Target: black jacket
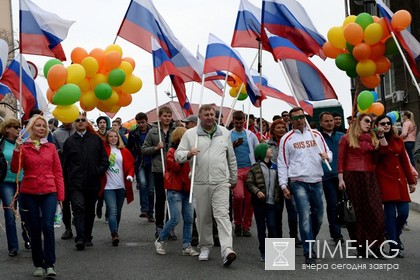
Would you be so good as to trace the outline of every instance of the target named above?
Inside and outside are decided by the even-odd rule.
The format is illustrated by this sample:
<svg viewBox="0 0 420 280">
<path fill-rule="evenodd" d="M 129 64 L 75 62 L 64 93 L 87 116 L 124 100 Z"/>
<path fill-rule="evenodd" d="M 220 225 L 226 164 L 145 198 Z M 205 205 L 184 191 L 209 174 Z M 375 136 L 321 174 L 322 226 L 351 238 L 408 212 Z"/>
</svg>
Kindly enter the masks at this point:
<svg viewBox="0 0 420 280">
<path fill-rule="evenodd" d="M 100 184 L 101 178 L 107 170 L 109 165 L 109 161 L 102 140 L 96 135 L 86 131 L 83 138 L 76 132 L 65 141 L 63 148 L 63 168 L 65 184 L 69 187 L 69 190 L 100 190 Z"/>
</svg>

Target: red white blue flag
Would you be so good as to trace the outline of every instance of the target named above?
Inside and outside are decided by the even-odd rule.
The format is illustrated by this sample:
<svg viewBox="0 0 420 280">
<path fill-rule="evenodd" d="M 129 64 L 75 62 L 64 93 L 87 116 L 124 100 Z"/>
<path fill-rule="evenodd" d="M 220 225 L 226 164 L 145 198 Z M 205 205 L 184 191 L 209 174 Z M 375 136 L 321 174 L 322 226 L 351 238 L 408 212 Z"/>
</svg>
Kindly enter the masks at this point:
<svg viewBox="0 0 420 280">
<path fill-rule="evenodd" d="M 30 0 L 20 0 L 20 51 L 21 53 L 54 57 L 62 61 L 66 61 L 66 57 L 61 45 L 61 42 L 67 37 L 68 31 L 74 21 L 65 20 L 54 14 L 41 9 Z"/>
</svg>

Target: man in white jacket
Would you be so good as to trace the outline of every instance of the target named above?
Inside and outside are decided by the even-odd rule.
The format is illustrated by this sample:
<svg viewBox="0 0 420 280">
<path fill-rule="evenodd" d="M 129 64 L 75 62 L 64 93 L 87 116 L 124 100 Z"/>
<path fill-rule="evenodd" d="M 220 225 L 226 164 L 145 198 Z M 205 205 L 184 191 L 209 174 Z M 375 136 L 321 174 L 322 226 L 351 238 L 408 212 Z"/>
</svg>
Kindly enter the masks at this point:
<svg viewBox="0 0 420 280">
<path fill-rule="evenodd" d="M 230 188 L 235 186 L 237 179 L 237 168 L 235 155 L 230 137 L 229 131 L 225 128 L 216 124 L 215 119 L 215 109 L 210 105 L 203 105 L 199 111 L 199 125 L 186 131 L 181 141 L 175 154 L 175 158 L 178 162 L 183 163 L 190 159 L 191 166 L 193 163 L 193 156 L 196 156 L 196 166 L 194 178 L 190 179 L 194 182 L 193 190 L 197 216 L 197 227 L 199 235 L 199 247 L 201 251 L 199 256 L 199 260 L 204 261 L 208 261 L 209 251 L 213 247 L 212 222 L 212 212 L 217 223 L 218 233 L 220 239 L 222 260 L 225 266 L 229 265 L 236 259 L 236 255 L 233 250 L 232 241 L 232 226 L 229 217 L 229 196 Z M 198 138 L 197 146 L 195 146 L 197 136 Z"/>
<path fill-rule="evenodd" d="M 306 264 L 314 264 L 316 256 L 314 243 L 310 240 L 315 240 L 322 224 L 323 214 L 323 193 L 322 178 L 323 174 L 322 161 L 327 160 L 332 161 L 332 154 L 320 132 L 312 130 L 314 139 L 305 124 L 305 117 L 303 109 L 299 107 L 295 107 L 289 113 L 293 129 L 287 133 L 281 138 L 278 155 L 278 168 L 279 184 L 286 198 L 290 199 L 292 194 L 297 208 L 299 220 L 299 227 L 303 244 L 303 252 L 306 259 Z"/>
</svg>

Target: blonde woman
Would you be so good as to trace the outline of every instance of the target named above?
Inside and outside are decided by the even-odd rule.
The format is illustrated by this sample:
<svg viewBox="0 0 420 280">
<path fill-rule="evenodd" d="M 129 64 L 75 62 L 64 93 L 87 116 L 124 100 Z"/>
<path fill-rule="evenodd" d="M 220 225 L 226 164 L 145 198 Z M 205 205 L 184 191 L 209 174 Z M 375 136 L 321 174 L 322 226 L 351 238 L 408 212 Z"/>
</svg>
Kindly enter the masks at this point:
<svg viewBox="0 0 420 280">
<path fill-rule="evenodd" d="M 55 251 L 54 218 L 58 201 L 61 207 L 64 199 L 64 185 L 61 165 L 59 157 L 54 144 L 48 142 L 46 138 L 48 134 L 48 124 L 46 119 L 40 115 L 36 115 L 31 118 L 27 127 L 29 137 L 25 139 L 23 143 L 21 137 L 17 138 L 10 168 L 13 173 L 18 173 L 22 168 L 24 173 L 20 187 L 20 192 L 22 207 L 27 213 L 28 222 L 32 245 L 32 257 L 33 263 L 36 269 L 32 275 L 37 277 L 48 276 L 56 276 L 54 269 L 54 265 L 56 260 Z"/>
<path fill-rule="evenodd" d="M 409 111 L 405 111 L 402 115 L 403 122 L 402 127 L 402 132 L 400 136 L 403 140 L 405 148 L 409 156 L 410 162 L 413 167 L 415 167 L 415 163 L 413 153 L 413 149 L 415 144 L 417 131 L 413 113 Z"/>
<path fill-rule="evenodd" d="M 386 141 L 383 137 L 379 141 L 372 129 L 373 123 L 372 117 L 364 113 L 359 115 L 349 130 L 349 133 L 342 137 L 339 143 L 338 160 L 338 167 L 339 189 L 347 191 L 348 196 L 354 207 L 356 215 L 356 223 L 347 223 L 347 226 L 351 240 L 356 240 L 359 257 L 368 257 L 369 248 L 373 253 L 375 258 L 383 258 L 383 254 L 379 249 L 380 244 L 384 241 L 384 215 L 380 193 L 375 174 L 375 165 L 374 161 L 380 141 Z"/>
</svg>

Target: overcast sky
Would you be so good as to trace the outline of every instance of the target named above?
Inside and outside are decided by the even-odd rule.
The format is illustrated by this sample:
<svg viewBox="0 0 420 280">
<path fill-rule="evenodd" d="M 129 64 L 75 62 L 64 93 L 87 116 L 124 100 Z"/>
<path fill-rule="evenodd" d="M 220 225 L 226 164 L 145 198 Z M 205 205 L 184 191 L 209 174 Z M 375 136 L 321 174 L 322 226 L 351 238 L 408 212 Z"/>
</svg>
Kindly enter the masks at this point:
<svg viewBox="0 0 420 280">
<path fill-rule="evenodd" d="M 240 0 L 154 0 L 154 5 L 171 28 L 176 37 L 194 54 L 199 49 L 204 56 L 209 33 L 212 33 L 230 45 Z M 68 60 L 64 65 L 70 65 L 70 53 L 76 47 L 82 47 L 89 51 L 94 48 L 99 47 L 104 49 L 115 40 L 117 32 L 130 2 L 129 0 L 62 0 L 58 1 L 44 0 L 32 0 L 41 8 L 57 14 L 63 18 L 75 21 L 62 45 Z M 117 115 L 126 121 L 134 117 L 136 113 L 153 109 L 155 105 L 152 60 L 152 55 L 118 36 L 116 41 L 122 48 L 125 56 L 133 57 L 136 61 L 136 67 L 133 73 L 143 79 L 143 89 L 138 93 L 134 94 L 132 103 L 127 107 L 121 108 Z M 344 0 L 325 0 L 321 1 L 307 0 L 299 0 L 306 10 L 319 32 L 326 38 L 329 28 L 337 25 L 341 25 L 345 17 Z M 311 59 L 318 66 L 333 86 L 345 111 L 345 115 L 349 115 L 351 110 L 350 82 L 345 73 L 337 68 L 332 59 L 322 60 L 318 58 Z M 286 93 L 291 94 L 279 68 L 269 53 L 263 52 L 263 74 L 268 77 L 269 83 Z M 269 98 L 263 104 L 263 117 L 270 121 L 272 116 L 290 108 L 286 103 Z M 158 88 L 159 103 L 162 104 L 170 100 L 164 93 L 170 86 L 169 77 Z M 256 55 L 257 49 L 238 48 L 240 53 L 249 66 Z M 193 87 L 192 103 L 198 103 L 201 84 L 187 83 L 188 98 Z M 203 103 L 215 103 L 220 105 L 221 99 L 217 94 L 205 89 Z M 26 59 L 35 63 L 41 74 L 44 63 L 50 58 L 39 56 L 25 55 Z M 13 8 L 15 37 L 18 33 L 18 1 L 13 1 Z M 36 80 L 45 93 L 47 86 L 46 79 L 39 76 Z M 235 108 L 248 111 L 248 101 L 238 102 Z M 90 119 L 94 119 L 105 113 L 95 110 L 87 114 Z M 248 0 L 258 7 L 262 6 L 262 0 Z M 232 105 L 232 99 L 228 97 L 223 105 L 228 106 Z M 251 108 L 251 112 L 259 117 L 259 109 Z"/>
</svg>

